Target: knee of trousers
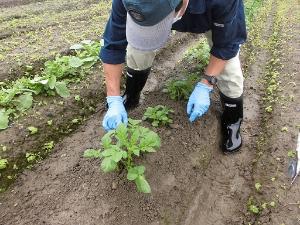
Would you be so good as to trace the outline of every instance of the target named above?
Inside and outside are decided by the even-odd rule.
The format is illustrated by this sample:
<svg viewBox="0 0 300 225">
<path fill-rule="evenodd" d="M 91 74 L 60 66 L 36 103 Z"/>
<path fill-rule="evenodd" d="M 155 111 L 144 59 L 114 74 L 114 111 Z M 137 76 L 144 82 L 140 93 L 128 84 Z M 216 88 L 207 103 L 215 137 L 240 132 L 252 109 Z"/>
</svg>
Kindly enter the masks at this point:
<svg viewBox="0 0 300 225">
<path fill-rule="evenodd" d="M 126 62 L 128 67 L 132 69 L 140 71 L 143 70 L 150 68 L 152 66 L 156 53 L 156 51 L 141 51 L 134 48 L 129 45 L 128 44 L 127 49 Z"/>
<path fill-rule="evenodd" d="M 220 91 L 225 95 L 231 98 L 236 98 L 240 97 L 243 93 L 243 86 L 244 80 L 242 71 L 238 55 L 236 57 L 228 61 L 223 71 L 218 77 L 218 81 L 217 85 Z"/>
</svg>

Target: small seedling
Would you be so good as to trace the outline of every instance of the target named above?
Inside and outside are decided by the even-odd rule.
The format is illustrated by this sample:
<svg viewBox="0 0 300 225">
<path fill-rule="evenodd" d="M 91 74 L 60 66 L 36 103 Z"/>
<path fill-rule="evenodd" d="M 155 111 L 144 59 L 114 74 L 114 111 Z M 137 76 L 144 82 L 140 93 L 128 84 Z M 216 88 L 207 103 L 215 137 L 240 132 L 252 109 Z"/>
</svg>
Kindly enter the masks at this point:
<svg viewBox="0 0 300 225">
<path fill-rule="evenodd" d="M 0 170 L 5 169 L 6 168 L 8 164 L 8 160 L 6 159 L 1 159 L 0 157 Z"/>
<path fill-rule="evenodd" d="M 7 146 L 1 144 L 0 147 L 1 149 L 2 147 L 2 151 L 5 152 L 7 151 Z"/>
<path fill-rule="evenodd" d="M 145 171 L 145 167 L 142 165 L 135 165 L 134 160 L 135 157 L 139 157 L 143 153 L 148 153 L 155 152 L 160 146 L 160 139 L 158 135 L 154 132 L 145 127 L 138 125 L 141 121 L 129 119 L 128 127 L 123 123 L 118 126 L 116 130 L 110 131 L 103 136 L 101 141 L 102 145 L 102 149 L 98 150 L 93 149 L 89 149 L 84 152 L 84 157 L 91 158 L 102 158 L 101 169 L 105 172 L 109 172 L 119 170 L 123 168 L 127 169 L 127 179 L 135 182 L 138 191 L 145 193 L 150 193 L 151 189 L 144 175 Z"/>
<path fill-rule="evenodd" d="M 45 152 L 47 152 L 51 151 L 54 147 L 54 141 L 49 141 L 51 142 L 46 143 L 43 145 L 43 149 L 47 151 Z"/>
<path fill-rule="evenodd" d="M 256 205 L 250 205 L 248 208 L 249 211 L 255 214 L 259 214 L 260 210 L 259 209 Z"/>
<path fill-rule="evenodd" d="M 169 118 L 169 114 L 174 112 L 174 111 L 165 106 L 159 105 L 158 105 L 154 107 L 149 107 L 147 108 L 145 114 L 144 112 L 143 120 L 149 120 L 152 124 L 152 126 L 157 127 L 161 125 L 168 125 L 173 122 L 171 118 Z"/>
<path fill-rule="evenodd" d="M 273 201 L 268 204 L 272 207 L 275 207 L 276 205 L 277 204 Z"/>
<path fill-rule="evenodd" d="M 288 157 L 291 158 L 296 158 L 297 154 L 298 153 L 294 150 L 289 150 L 288 153 Z"/>
<path fill-rule="evenodd" d="M 248 200 L 247 205 L 247 207 L 248 211 L 254 214 L 258 214 L 260 213 L 260 209 L 257 205 L 252 195 Z"/>
<path fill-rule="evenodd" d="M 266 209 L 268 207 L 268 203 L 264 202 L 261 206 L 262 209 Z"/>
<path fill-rule="evenodd" d="M 40 158 L 39 154 L 35 153 L 26 153 L 26 159 L 28 163 L 32 163 L 36 161 Z"/>
<path fill-rule="evenodd" d="M 74 99 L 77 101 L 80 101 L 81 99 L 80 95 L 75 95 Z"/>
<path fill-rule="evenodd" d="M 72 124 L 78 124 L 80 120 L 76 118 L 72 120 Z"/>
<path fill-rule="evenodd" d="M 38 128 L 31 126 L 27 128 L 29 131 L 31 135 L 33 135 L 37 133 L 38 132 Z"/>
<path fill-rule="evenodd" d="M 269 113 L 271 113 L 273 110 L 272 106 L 269 106 L 265 108 L 265 111 Z"/>
<path fill-rule="evenodd" d="M 47 122 L 48 126 L 52 126 L 53 124 L 53 120 L 48 120 Z"/>
<path fill-rule="evenodd" d="M 257 191 L 260 191 L 262 186 L 261 184 L 257 182 L 256 184 L 255 182 L 255 187 Z"/>
</svg>

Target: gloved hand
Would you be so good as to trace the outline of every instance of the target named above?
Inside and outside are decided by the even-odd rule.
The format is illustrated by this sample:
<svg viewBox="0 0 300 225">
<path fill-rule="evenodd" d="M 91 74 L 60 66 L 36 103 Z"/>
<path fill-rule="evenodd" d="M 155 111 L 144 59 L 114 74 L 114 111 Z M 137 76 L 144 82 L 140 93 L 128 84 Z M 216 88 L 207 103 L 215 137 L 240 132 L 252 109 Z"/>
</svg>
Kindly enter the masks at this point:
<svg viewBox="0 0 300 225">
<path fill-rule="evenodd" d="M 123 100 L 121 96 L 109 96 L 105 99 L 107 99 L 108 106 L 108 110 L 105 115 L 103 120 L 102 125 L 106 131 L 112 130 L 117 128 L 117 126 L 121 123 L 123 123 L 127 125 L 128 122 L 127 113 L 123 104 Z"/>
<path fill-rule="evenodd" d="M 189 122 L 193 122 L 199 117 L 200 117 L 207 112 L 210 105 L 210 97 L 209 95 L 213 88 L 208 86 L 204 83 L 198 82 L 189 98 L 189 100 L 187 106 L 187 113 L 189 117 Z"/>
</svg>

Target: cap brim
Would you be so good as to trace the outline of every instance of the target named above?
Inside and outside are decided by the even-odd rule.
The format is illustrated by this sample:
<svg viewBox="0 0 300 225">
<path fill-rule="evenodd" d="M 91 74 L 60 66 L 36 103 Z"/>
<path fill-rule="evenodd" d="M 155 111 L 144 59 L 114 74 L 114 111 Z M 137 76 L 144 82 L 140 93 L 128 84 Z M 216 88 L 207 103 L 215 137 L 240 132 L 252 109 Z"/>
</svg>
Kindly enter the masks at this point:
<svg viewBox="0 0 300 225">
<path fill-rule="evenodd" d="M 139 24 L 135 23 L 131 16 L 127 12 L 126 33 L 126 37 L 129 44 L 134 48 L 143 51 L 150 51 L 159 49 L 164 46 L 168 39 L 170 35 L 173 22 L 175 13 L 173 10 L 170 14 L 157 24 L 150 26 L 140 26 Z"/>
</svg>

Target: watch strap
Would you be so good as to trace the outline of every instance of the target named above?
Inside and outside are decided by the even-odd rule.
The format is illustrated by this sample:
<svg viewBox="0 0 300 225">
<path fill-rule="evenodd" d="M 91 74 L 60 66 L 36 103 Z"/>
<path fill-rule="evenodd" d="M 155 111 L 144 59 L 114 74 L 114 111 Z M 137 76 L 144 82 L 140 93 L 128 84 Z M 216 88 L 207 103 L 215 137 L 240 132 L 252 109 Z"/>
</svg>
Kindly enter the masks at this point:
<svg viewBox="0 0 300 225">
<path fill-rule="evenodd" d="M 202 78 L 208 81 L 210 83 L 208 84 L 215 85 L 217 82 L 217 78 L 214 76 L 209 75 L 205 74 L 204 73 Z"/>
</svg>

